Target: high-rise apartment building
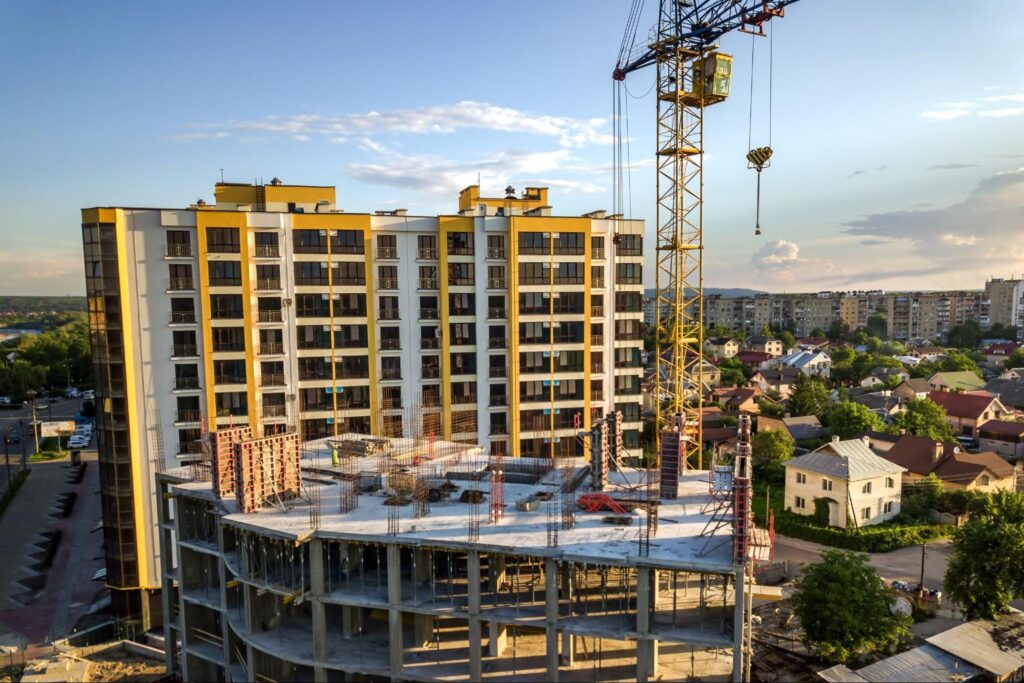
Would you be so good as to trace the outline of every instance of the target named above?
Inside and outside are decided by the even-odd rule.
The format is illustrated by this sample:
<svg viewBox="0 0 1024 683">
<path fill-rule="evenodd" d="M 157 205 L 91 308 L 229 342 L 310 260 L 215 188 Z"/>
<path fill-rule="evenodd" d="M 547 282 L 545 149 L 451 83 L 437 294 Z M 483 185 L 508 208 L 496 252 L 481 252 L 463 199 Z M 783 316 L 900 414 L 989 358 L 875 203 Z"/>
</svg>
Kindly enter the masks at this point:
<svg viewBox="0 0 1024 683">
<path fill-rule="evenodd" d="M 993 278 L 986 282 L 985 289 L 985 296 L 989 303 L 989 323 L 986 327 L 999 324 L 1018 328 L 1019 335 L 1024 324 L 1024 279 L 1013 279 Z"/>
<path fill-rule="evenodd" d="M 337 210 L 334 187 L 286 186 L 275 179 L 270 185 L 217 184 L 214 205 L 197 204 L 184 209 L 90 207 L 81 211 L 88 298 L 99 411 L 98 438 L 108 579 L 118 613 L 157 621 L 159 580 L 153 476 L 164 467 L 201 458 L 205 432 L 229 425 L 247 424 L 256 435 L 296 428 L 304 441 L 349 432 L 391 436 L 421 436 L 487 445 L 492 453 L 543 457 L 582 454 L 576 434 L 609 410 L 623 412 L 625 447 L 639 454 L 640 418 L 643 223 L 595 212 L 581 217 L 553 217 L 545 188 L 529 188 L 521 196 L 481 197 L 477 186 L 462 190 L 456 215 L 412 216 L 403 210 L 355 214 Z"/>
</svg>

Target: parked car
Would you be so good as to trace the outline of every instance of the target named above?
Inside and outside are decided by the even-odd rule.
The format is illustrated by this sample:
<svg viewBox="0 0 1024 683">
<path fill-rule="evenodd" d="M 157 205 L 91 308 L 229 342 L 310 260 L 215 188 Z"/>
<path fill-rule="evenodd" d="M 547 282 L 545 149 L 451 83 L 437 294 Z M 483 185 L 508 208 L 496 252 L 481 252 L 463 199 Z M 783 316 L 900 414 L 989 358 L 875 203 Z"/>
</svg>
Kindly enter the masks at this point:
<svg viewBox="0 0 1024 683">
<path fill-rule="evenodd" d="M 87 400 L 95 400 L 95 394 L 94 390 L 86 390 L 81 393 L 81 398 Z"/>
<path fill-rule="evenodd" d="M 74 399 L 79 398 L 80 394 L 79 390 L 74 387 L 69 387 L 64 394 L 67 399 Z"/>
<path fill-rule="evenodd" d="M 4 442 L 7 444 L 16 444 L 20 443 L 21 439 L 20 435 L 16 433 L 12 433 L 4 436 Z"/>
<path fill-rule="evenodd" d="M 0 405 L 7 405 L 11 404 L 11 400 L 10 396 L 4 395 L 0 397 Z"/>
<path fill-rule="evenodd" d="M 69 438 L 67 445 L 68 448 L 83 448 L 88 446 L 91 438 L 79 435 L 74 435 Z"/>
</svg>

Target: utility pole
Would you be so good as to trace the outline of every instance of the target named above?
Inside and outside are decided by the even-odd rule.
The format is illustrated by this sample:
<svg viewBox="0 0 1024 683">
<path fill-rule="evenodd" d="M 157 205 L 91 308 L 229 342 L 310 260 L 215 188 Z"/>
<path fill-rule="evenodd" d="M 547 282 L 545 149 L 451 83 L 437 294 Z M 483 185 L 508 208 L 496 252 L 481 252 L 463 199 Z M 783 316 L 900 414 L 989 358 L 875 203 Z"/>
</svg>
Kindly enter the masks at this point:
<svg viewBox="0 0 1024 683">
<path fill-rule="evenodd" d="M 921 565 L 920 574 L 919 591 L 921 596 L 923 597 L 925 588 L 925 564 L 927 543 L 921 543 Z"/>
<path fill-rule="evenodd" d="M 33 395 L 32 400 L 32 425 L 35 441 L 35 452 L 38 453 L 40 449 L 39 438 L 39 426 L 37 420 L 35 399 Z"/>
<path fill-rule="evenodd" d="M 11 484 L 11 475 L 9 457 L 9 444 L 5 436 L 4 441 L 5 460 L 7 480 L 7 489 L 10 490 Z"/>
</svg>

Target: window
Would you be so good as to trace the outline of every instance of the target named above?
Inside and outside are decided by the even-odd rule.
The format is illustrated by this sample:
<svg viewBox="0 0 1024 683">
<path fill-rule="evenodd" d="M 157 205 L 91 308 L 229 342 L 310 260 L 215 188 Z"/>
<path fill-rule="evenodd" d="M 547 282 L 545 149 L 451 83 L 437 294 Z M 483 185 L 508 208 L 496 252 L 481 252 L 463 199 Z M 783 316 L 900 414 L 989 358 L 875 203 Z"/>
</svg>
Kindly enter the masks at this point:
<svg viewBox="0 0 1024 683">
<path fill-rule="evenodd" d="M 794 506 L 798 509 L 806 509 L 806 502 L 803 497 L 797 496 L 794 500 Z"/>
<path fill-rule="evenodd" d="M 585 234 L 574 232 L 572 233 L 560 233 L 555 245 L 555 253 L 563 255 L 580 255 L 584 253 Z"/>
<path fill-rule="evenodd" d="M 883 510 L 884 514 L 889 514 L 893 512 L 894 507 L 894 503 L 891 501 L 884 503 Z"/>
<path fill-rule="evenodd" d="M 449 315 L 473 315 L 475 312 L 475 295 L 467 293 L 454 293 L 449 295 Z"/>
<path fill-rule="evenodd" d="M 872 482 L 868 482 L 862 486 L 862 493 L 867 494 L 873 493 L 872 492 Z"/>
<path fill-rule="evenodd" d="M 280 253 L 279 249 L 278 234 L 274 232 L 259 231 L 254 233 L 255 245 L 255 257 L 274 258 L 278 257 Z"/>
<path fill-rule="evenodd" d="M 620 263 L 616 265 L 616 284 L 642 284 L 642 268 L 641 264 L 627 263 Z"/>
<path fill-rule="evenodd" d="M 397 380 L 401 379 L 401 358 L 396 356 L 391 357 L 381 357 L 381 375 L 383 380 Z"/>
<path fill-rule="evenodd" d="M 210 261 L 208 264 L 210 286 L 241 286 L 241 263 L 238 261 Z"/>
<path fill-rule="evenodd" d="M 378 267 L 379 289 L 398 289 L 398 270 L 396 266 L 384 265 Z"/>
<path fill-rule="evenodd" d="M 801 484 L 805 484 L 807 479 L 806 474 L 801 472 L 796 472 L 795 475 L 796 479 L 796 483 Z"/>
<path fill-rule="evenodd" d="M 218 417 L 233 416 L 247 416 L 247 397 L 245 392 L 226 392 L 216 394 L 216 408 Z"/>
<path fill-rule="evenodd" d="M 314 286 L 321 285 L 325 286 L 329 284 L 328 276 L 329 270 L 327 264 L 324 263 L 297 261 L 294 265 L 295 284 L 301 286 L 306 285 L 310 285 Z"/>
<path fill-rule="evenodd" d="M 979 479 L 979 486 L 986 487 L 990 485 L 990 477 L 987 475 L 982 475 Z"/>
<path fill-rule="evenodd" d="M 437 259 L 437 237 L 434 235 L 419 235 L 417 238 L 417 258 L 422 259 Z"/>
<path fill-rule="evenodd" d="M 524 285 L 539 284 L 550 284 L 550 269 L 546 267 L 549 264 L 543 263 L 528 262 L 519 264 L 519 274 L 520 284 Z"/>
<path fill-rule="evenodd" d="M 194 289 L 194 282 L 192 276 L 191 264 L 169 264 L 169 289 L 174 290 L 190 290 Z"/>
<path fill-rule="evenodd" d="M 168 230 L 166 234 L 167 246 L 167 255 L 174 257 L 188 257 L 192 256 L 190 237 L 189 231 L 181 230 Z"/>
<path fill-rule="evenodd" d="M 330 317 L 330 301 L 325 295 L 317 294 L 300 294 L 295 295 L 295 305 L 296 317 L 300 318 L 313 317 Z"/>
<path fill-rule="evenodd" d="M 546 255 L 550 253 L 550 239 L 548 233 L 534 232 L 519 233 L 518 240 L 520 254 L 535 255 Z"/>
<path fill-rule="evenodd" d="M 871 518 L 871 507 L 866 507 L 861 510 L 861 520 L 867 520 Z"/>
<path fill-rule="evenodd" d="M 885 484 L 886 488 L 895 488 L 895 482 L 893 478 L 891 477 L 886 477 Z"/>
<path fill-rule="evenodd" d="M 450 285 L 474 285 L 474 265 L 471 263 L 455 263 L 449 265 L 448 277 Z"/>
<path fill-rule="evenodd" d="M 494 259 L 501 259 L 505 258 L 505 237 L 502 235 L 487 235 L 487 258 Z"/>
<path fill-rule="evenodd" d="M 212 227 L 206 229 L 207 245 L 207 251 L 210 253 L 240 253 L 239 236 L 239 230 L 236 228 L 216 228 Z"/>
<path fill-rule="evenodd" d="M 211 318 L 216 319 L 243 319 L 243 314 L 242 299 L 241 295 L 224 294 L 218 295 L 210 295 Z"/>
<path fill-rule="evenodd" d="M 823 478 L 822 481 L 822 491 L 833 491 L 833 481 Z"/>
<path fill-rule="evenodd" d="M 389 259 L 398 258 L 397 243 L 397 237 L 394 235 L 377 235 L 377 254 L 378 258 L 387 258 Z"/>
<path fill-rule="evenodd" d="M 236 352 L 245 350 L 245 343 L 244 328 L 240 327 L 214 327 L 211 329 L 214 352 Z"/>
<path fill-rule="evenodd" d="M 319 254 L 324 254 L 328 253 L 327 246 L 327 231 L 319 230 L 300 229 L 302 230 L 293 230 L 293 248 L 295 253 L 306 254 L 312 253 Z"/>
<path fill-rule="evenodd" d="M 473 255 L 474 236 L 472 232 L 451 232 L 447 234 L 448 255 Z"/>
<path fill-rule="evenodd" d="M 352 285 L 361 286 L 365 285 L 365 264 L 362 262 L 345 262 L 337 264 L 338 277 L 336 283 L 340 285 Z"/>
<path fill-rule="evenodd" d="M 348 230 L 338 230 L 332 241 L 332 249 L 335 253 L 350 254 L 364 254 L 364 236 L 362 231 Z"/>
<path fill-rule="evenodd" d="M 642 256 L 642 235 L 634 234 L 624 234 L 619 236 L 617 253 L 621 256 Z"/>
</svg>

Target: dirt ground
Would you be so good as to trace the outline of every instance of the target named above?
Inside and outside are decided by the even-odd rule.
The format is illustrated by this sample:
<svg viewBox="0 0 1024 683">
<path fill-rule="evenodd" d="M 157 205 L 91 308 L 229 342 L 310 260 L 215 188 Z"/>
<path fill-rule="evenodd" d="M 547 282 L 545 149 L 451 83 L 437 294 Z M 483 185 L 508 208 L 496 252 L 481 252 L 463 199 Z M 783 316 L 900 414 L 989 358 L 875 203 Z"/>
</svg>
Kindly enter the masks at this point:
<svg viewBox="0 0 1024 683">
<path fill-rule="evenodd" d="M 96 681 L 130 683 L 150 683 L 160 680 L 165 674 L 165 667 L 163 663 L 132 655 L 123 651 L 113 651 L 111 652 L 98 653 L 87 658 L 91 663 L 88 670 L 88 681 Z"/>
</svg>

